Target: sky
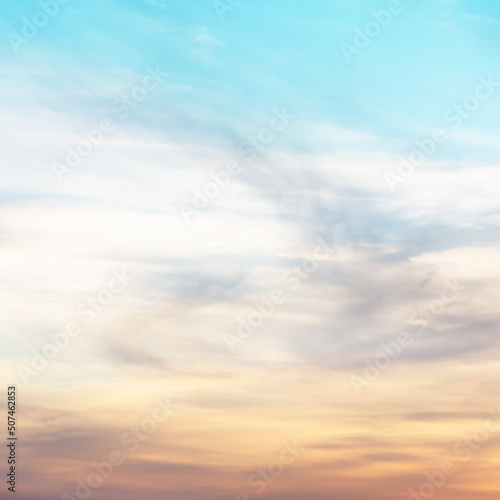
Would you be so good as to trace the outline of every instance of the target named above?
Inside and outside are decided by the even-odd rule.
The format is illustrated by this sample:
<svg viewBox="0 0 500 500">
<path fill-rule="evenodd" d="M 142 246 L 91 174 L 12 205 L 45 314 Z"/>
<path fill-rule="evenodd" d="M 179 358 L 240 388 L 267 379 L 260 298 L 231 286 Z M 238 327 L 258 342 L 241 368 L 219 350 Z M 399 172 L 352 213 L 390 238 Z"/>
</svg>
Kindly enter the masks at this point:
<svg viewBox="0 0 500 500">
<path fill-rule="evenodd" d="M 17 388 L 18 499 L 175 500 L 302 500 L 497 499 L 500 483 L 499 311 L 499 207 L 500 5 L 497 1 L 447 0 L 273 0 L 21 0 L 0 6 L 0 154 L 0 298 L 2 307 L 0 380 Z"/>
</svg>

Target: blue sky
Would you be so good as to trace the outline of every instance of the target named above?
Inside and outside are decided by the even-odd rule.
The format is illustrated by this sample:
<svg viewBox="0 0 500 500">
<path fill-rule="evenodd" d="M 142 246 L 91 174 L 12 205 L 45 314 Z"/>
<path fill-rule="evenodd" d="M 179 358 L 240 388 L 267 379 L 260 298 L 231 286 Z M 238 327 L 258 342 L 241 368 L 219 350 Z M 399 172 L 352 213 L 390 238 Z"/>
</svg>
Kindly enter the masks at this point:
<svg viewBox="0 0 500 500">
<path fill-rule="evenodd" d="M 220 164 L 238 156 L 238 149 L 244 138 L 265 126 L 272 109 L 286 107 L 298 118 L 276 142 L 273 149 L 299 155 L 365 156 L 384 158 L 381 165 L 365 160 L 371 173 L 347 189 L 364 197 L 357 229 L 350 236 L 356 240 L 373 239 L 378 227 L 408 224 L 399 211 L 367 214 L 365 206 L 374 204 L 374 197 L 365 197 L 375 182 L 381 198 L 396 199 L 384 186 L 383 171 L 397 168 L 399 161 L 415 148 L 414 141 L 428 136 L 437 127 L 447 127 L 442 114 L 472 93 L 480 78 L 499 75 L 497 53 L 498 6 L 493 2 L 476 3 L 465 1 L 401 2 L 403 9 L 381 33 L 348 64 L 339 45 L 352 42 L 357 28 L 363 29 L 375 11 L 388 8 L 386 3 L 321 1 L 312 6 L 304 2 L 243 2 L 220 19 L 211 1 L 175 2 L 145 1 L 69 3 L 17 53 L 13 51 L 7 34 L 21 31 L 23 15 L 30 19 L 40 8 L 36 2 L 21 2 L 3 7 L 2 25 L 6 36 L 1 48 L 5 77 L 0 84 L 6 110 L 17 116 L 31 116 L 41 125 L 47 113 L 54 114 L 57 130 L 77 134 L 111 115 L 111 103 L 138 82 L 148 67 L 158 67 L 169 73 L 168 84 L 163 85 L 120 126 L 123 133 L 132 136 L 143 133 L 158 140 L 170 139 L 203 156 L 219 157 Z M 499 99 L 495 95 L 465 121 L 457 134 L 439 148 L 431 160 L 441 161 L 440 169 L 458 171 L 469 161 L 487 165 L 496 159 Z M 20 200 L 34 187 L 49 196 L 68 196 L 50 182 L 16 183 L 14 187 Z M 47 164 L 34 170 L 46 177 L 52 162 L 64 156 L 64 140 L 61 145 L 47 144 Z M 263 186 L 262 176 L 248 172 L 244 178 L 249 185 Z M 309 175 L 310 185 L 320 185 L 322 173 Z M 259 158 L 268 162 L 268 151 L 263 151 Z M 208 151 L 214 145 L 218 150 L 217 156 Z"/>
<path fill-rule="evenodd" d="M 88 113 L 99 112 L 100 100 L 109 90 L 98 86 L 106 79 L 112 80 L 119 71 L 141 72 L 147 64 L 159 63 L 172 74 L 171 83 L 180 87 L 176 100 L 194 111 L 176 119 L 175 127 L 200 128 L 195 111 L 205 114 L 210 122 L 199 132 L 230 137 L 230 131 L 224 130 L 227 120 L 251 120 L 278 101 L 293 103 L 294 110 L 304 118 L 393 139 L 408 140 L 438 123 L 444 111 L 467 94 L 480 75 L 495 74 L 499 64 L 496 57 L 498 6 L 493 2 L 442 1 L 402 2 L 403 10 L 366 50 L 347 65 L 338 45 L 352 40 L 355 26 L 363 27 L 371 18 L 370 11 L 385 8 L 384 3 L 319 1 L 312 7 L 304 2 L 243 2 L 220 21 L 210 1 L 174 2 L 126 2 L 71 2 L 18 54 L 14 54 L 5 39 L 2 57 L 14 80 L 4 80 L 3 93 L 7 98 L 20 87 L 15 84 L 16 72 L 30 70 L 41 73 L 32 80 L 26 102 L 43 103 L 44 89 L 57 87 L 60 105 L 67 110 L 79 104 Z M 5 33 L 21 30 L 20 16 L 30 16 L 38 10 L 37 3 L 25 1 L 4 7 L 3 26 Z M 490 105 L 469 124 L 470 128 L 496 127 L 495 105 Z M 160 104 L 169 118 L 175 111 L 171 102 L 164 98 Z M 41 62 L 48 53 L 55 64 L 49 69 Z M 81 89 L 92 90 L 99 95 L 81 96 Z"/>
</svg>

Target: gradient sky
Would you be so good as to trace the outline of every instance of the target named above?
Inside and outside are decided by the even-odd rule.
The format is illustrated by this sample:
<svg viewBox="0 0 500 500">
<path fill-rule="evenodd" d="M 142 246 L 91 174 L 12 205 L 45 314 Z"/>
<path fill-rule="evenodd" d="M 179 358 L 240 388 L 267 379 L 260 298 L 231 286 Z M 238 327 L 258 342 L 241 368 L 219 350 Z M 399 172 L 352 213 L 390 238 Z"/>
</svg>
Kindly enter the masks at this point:
<svg viewBox="0 0 500 500">
<path fill-rule="evenodd" d="M 220 18 L 211 0 L 70 0 L 31 38 L 14 47 L 12 40 L 42 7 L 36 1 L 22 0 L 1 5 L 1 69 L 0 292 L 3 313 L 0 379 L 18 385 L 20 453 L 19 500 L 46 500 L 74 494 L 76 485 L 114 450 L 124 451 L 127 460 L 90 497 L 97 500 L 243 500 L 238 495 L 274 500 L 403 500 L 446 460 L 454 460 L 459 469 L 434 496 L 443 500 L 497 500 L 500 487 L 500 429 L 466 458 L 455 447 L 480 428 L 491 410 L 499 409 L 499 297 L 500 86 L 453 131 L 443 116 L 472 95 L 482 80 L 500 81 L 500 3 L 492 0 L 401 0 L 402 9 L 368 46 L 348 62 L 340 48 L 391 2 L 370 0 L 244 0 Z M 113 121 L 114 129 L 75 170 L 59 181 L 53 167 L 105 118 Z M 385 177 L 438 127 L 450 132 L 447 141 L 392 190 Z M 82 326 L 81 333 L 41 371 L 24 382 L 19 370 L 72 320 Z M 172 417 L 133 452 L 120 441 L 122 435 L 152 416 L 158 398 L 168 398 L 177 407 Z M 252 335 L 230 352 L 225 342 L 236 335 L 240 318 L 246 318 L 278 288 L 285 299 Z M 182 212 L 228 162 L 237 162 L 242 169 L 208 206 L 186 221 Z M 414 341 L 358 394 L 352 382 L 403 331 Z M 261 494 L 247 480 L 279 456 L 284 443 L 296 441 L 302 451 Z M 125 270 L 132 280 L 86 325 L 78 306 L 104 289 L 115 272 Z M 268 126 L 277 109 L 295 116 L 250 162 L 242 153 L 242 144 Z M 121 120 L 114 104 L 141 83 L 152 67 L 169 75 Z M 320 240 L 333 249 L 295 289 L 287 277 L 315 252 Z M 428 311 L 453 283 L 465 290 L 437 314 Z"/>
</svg>

